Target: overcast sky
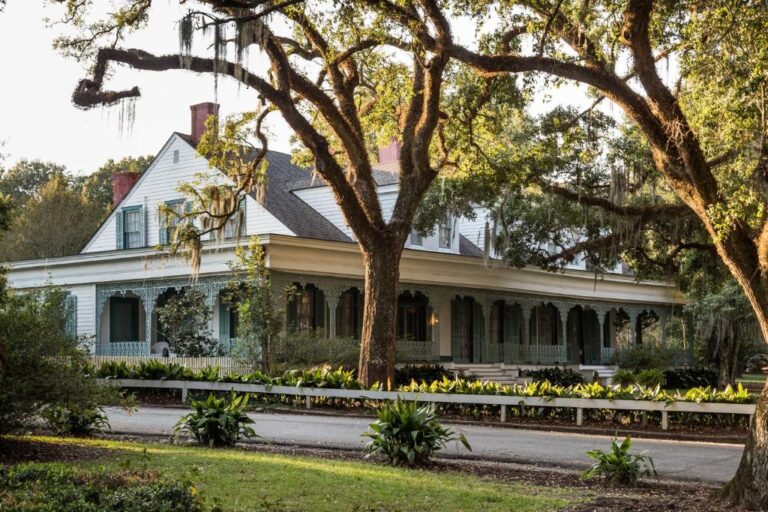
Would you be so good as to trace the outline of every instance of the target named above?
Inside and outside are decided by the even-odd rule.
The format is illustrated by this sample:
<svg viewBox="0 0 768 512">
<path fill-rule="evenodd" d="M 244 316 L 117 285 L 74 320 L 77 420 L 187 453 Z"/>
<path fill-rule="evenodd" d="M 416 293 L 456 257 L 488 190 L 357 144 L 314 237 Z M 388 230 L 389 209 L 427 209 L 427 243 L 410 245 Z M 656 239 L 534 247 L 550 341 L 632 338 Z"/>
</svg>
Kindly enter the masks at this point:
<svg viewBox="0 0 768 512">
<path fill-rule="evenodd" d="M 158 73 L 133 71 L 121 66 L 110 81 L 110 89 L 139 85 L 143 96 L 135 103 L 135 118 L 132 130 L 122 130 L 119 121 L 121 106 L 84 111 L 73 106 L 70 98 L 77 82 L 86 75 L 82 65 L 57 53 L 50 44 L 62 27 L 48 28 L 43 20 L 46 16 L 55 18 L 58 10 L 51 7 L 44 8 L 42 0 L 9 0 L 5 11 L 0 14 L 0 77 L 0 138 L 5 144 L 0 150 L 6 157 L 3 165 L 7 166 L 22 158 L 49 160 L 66 165 L 74 173 L 91 173 L 109 158 L 156 153 L 174 130 L 189 134 L 190 115 L 189 106 L 196 103 L 214 100 L 214 82 L 212 77 L 179 71 Z M 148 29 L 129 39 L 125 46 L 149 48 L 158 53 L 178 52 L 178 36 L 174 25 L 182 13 L 177 2 L 156 2 L 152 10 L 153 17 Z M 219 81 L 218 98 L 223 114 L 253 109 L 256 98 L 254 93 L 225 78 Z M 273 123 L 271 149 L 289 151 L 289 130 L 280 123 Z"/>
<path fill-rule="evenodd" d="M 79 80 L 88 75 L 82 64 L 62 56 L 52 48 L 52 40 L 66 28 L 59 26 L 48 27 L 43 18 L 59 19 L 61 12 L 57 7 L 44 7 L 44 0 L 8 0 L 8 6 L 0 15 L 0 77 L 0 141 L 5 143 L 0 152 L 5 158 L 0 164 L 6 167 L 23 158 L 48 160 L 63 164 L 73 173 L 91 173 L 107 160 L 156 153 L 174 130 L 189 134 L 190 105 L 216 99 L 221 106 L 221 115 L 253 109 L 257 99 L 254 91 L 239 87 L 234 80 L 222 77 L 215 97 L 214 80 L 210 75 L 199 75 L 186 71 L 168 71 L 157 73 L 113 66 L 115 73 L 108 83 L 110 89 L 119 90 L 139 85 L 142 95 L 135 103 L 135 117 L 131 128 L 120 125 L 121 109 L 120 105 L 83 111 L 72 105 L 71 94 Z M 187 9 L 174 1 L 153 3 L 149 27 L 128 38 L 122 46 L 146 49 L 158 54 L 179 52 L 176 23 Z M 289 152 L 291 131 L 277 114 L 271 114 L 270 149 Z M 568 85 L 555 93 L 551 102 L 587 105 L 582 88 Z M 457 24 L 456 37 L 467 45 L 476 37 L 470 25 Z M 258 68 L 267 58 L 252 54 L 249 66 Z M 102 0 L 105 7 L 113 3 Z"/>
</svg>

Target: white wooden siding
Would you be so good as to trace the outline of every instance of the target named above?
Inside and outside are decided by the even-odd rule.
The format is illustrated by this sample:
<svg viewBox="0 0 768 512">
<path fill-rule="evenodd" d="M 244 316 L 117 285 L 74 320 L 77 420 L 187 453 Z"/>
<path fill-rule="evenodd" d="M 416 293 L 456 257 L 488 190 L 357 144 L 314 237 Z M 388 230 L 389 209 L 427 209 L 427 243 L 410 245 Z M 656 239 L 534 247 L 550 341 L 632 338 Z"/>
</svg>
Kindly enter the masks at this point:
<svg viewBox="0 0 768 512">
<path fill-rule="evenodd" d="M 77 335 L 80 337 L 86 337 L 91 338 L 95 336 L 95 309 L 96 289 L 95 285 L 81 285 L 77 286 L 68 286 L 64 289 L 77 297 Z M 92 341 L 90 344 L 92 349 Z"/>
<path fill-rule="evenodd" d="M 472 243 L 482 250 L 484 249 L 485 239 L 485 225 L 488 218 L 488 209 L 483 207 L 478 207 L 474 209 L 475 211 L 475 220 L 464 218 L 459 219 L 459 232 Z"/>
<path fill-rule="evenodd" d="M 167 201 L 183 198 L 178 191 L 179 185 L 195 181 L 204 176 L 213 181 L 228 181 L 227 177 L 214 168 L 209 168 L 206 159 L 198 156 L 192 147 L 175 134 L 158 155 L 154 162 L 124 199 L 119 208 L 138 205 L 146 207 L 146 236 L 147 246 L 152 247 L 158 245 L 160 224 L 158 212 L 159 205 Z M 246 234 L 250 235 L 271 233 L 290 235 L 295 234 L 285 226 L 259 204 L 251 198 L 246 197 Z M 103 226 L 86 246 L 82 253 L 116 250 L 115 216 L 114 211 Z M 179 151 L 179 161 L 174 164 L 174 151 Z"/>
</svg>

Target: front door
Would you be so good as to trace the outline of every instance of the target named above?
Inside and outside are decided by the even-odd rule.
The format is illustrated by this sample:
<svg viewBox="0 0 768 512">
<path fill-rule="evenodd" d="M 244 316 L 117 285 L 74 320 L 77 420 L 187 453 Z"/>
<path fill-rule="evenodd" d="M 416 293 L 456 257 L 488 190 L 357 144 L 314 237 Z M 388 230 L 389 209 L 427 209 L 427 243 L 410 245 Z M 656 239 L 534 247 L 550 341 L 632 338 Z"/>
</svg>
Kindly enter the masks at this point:
<svg viewBox="0 0 768 512">
<path fill-rule="evenodd" d="M 139 341 L 139 299 L 132 297 L 112 297 L 110 300 L 110 342 L 116 342 Z"/>
</svg>

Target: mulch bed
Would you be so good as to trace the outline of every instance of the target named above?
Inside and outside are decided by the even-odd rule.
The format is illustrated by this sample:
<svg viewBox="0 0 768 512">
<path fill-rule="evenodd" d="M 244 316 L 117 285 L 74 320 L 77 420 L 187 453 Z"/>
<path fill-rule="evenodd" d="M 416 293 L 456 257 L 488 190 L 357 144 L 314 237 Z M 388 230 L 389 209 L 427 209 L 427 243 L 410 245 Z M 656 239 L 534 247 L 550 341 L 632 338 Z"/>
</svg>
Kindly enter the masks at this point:
<svg viewBox="0 0 768 512">
<path fill-rule="evenodd" d="M 8 465 L 27 462 L 69 462 L 92 459 L 109 456 L 114 456 L 115 450 L 97 447 L 72 444 L 61 444 L 21 438 L 0 437 L 0 465 Z"/>
</svg>

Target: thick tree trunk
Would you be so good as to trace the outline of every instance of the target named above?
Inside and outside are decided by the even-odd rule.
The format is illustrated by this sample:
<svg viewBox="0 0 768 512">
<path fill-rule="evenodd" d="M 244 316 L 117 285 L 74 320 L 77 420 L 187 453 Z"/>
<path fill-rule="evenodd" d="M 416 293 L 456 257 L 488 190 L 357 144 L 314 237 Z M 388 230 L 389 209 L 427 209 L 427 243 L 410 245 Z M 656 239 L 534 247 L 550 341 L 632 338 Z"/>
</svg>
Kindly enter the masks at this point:
<svg viewBox="0 0 768 512">
<path fill-rule="evenodd" d="M 720 495 L 723 500 L 729 503 L 756 510 L 768 510 L 768 383 L 759 396 L 742 457 L 736 474 L 731 480 L 721 491 Z M 765 305 L 765 296 L 761 284 L 753 283 L 747 284 L 740 282 L 752 306 L 764 339 L 768 341 L 768 309 Z"/>
<path fill-rule="evenodd" d="M 736 474 L 733 478 L 721 491 L 721 498 L 728 503 L 737 504 L 749 509 L 768 510 L 768 385 L 762 392 L 758 400 L 740 464 Z"/>
<path fill-rule="evenodd" d="M 381 383 L 388 390 L 394 386 L 396 351 L 395 339 L 397 316 L 397 305 L 400 257 L 402 252 L 402 244 L 382 242 L 370 249 L 363 248 L 363 256 L 365 271 L 364 308 L 359 366 L 359 378 L 363 385 L 370 386 L 377 382 Z"/>
</svg>

